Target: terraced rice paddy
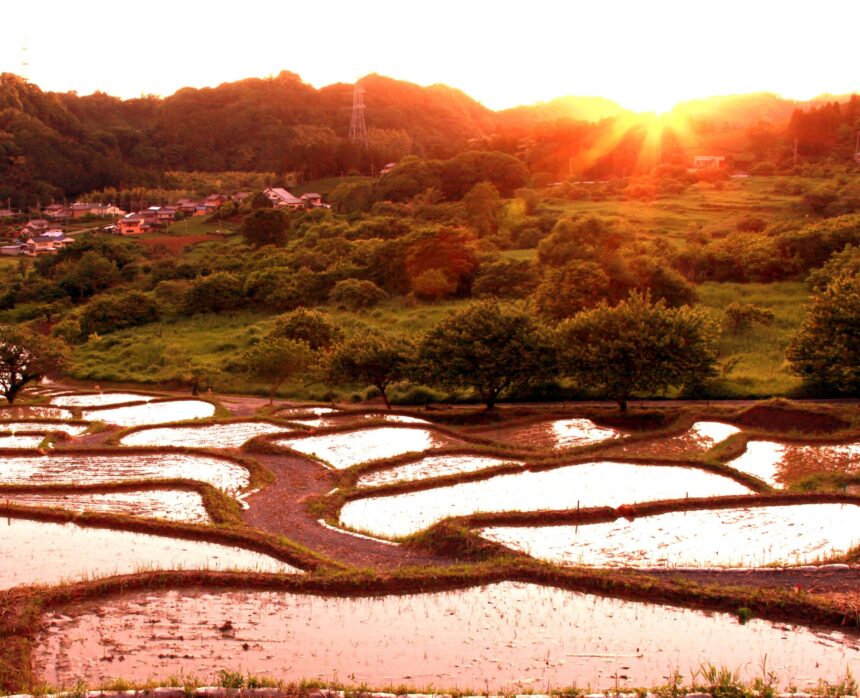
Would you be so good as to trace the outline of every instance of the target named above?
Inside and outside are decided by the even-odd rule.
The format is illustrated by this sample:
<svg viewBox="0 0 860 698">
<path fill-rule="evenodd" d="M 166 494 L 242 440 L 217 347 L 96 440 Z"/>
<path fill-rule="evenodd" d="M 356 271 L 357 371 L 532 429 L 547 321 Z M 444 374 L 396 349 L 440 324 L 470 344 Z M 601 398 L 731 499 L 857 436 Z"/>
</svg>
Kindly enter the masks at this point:
<svg viewBox="0 0 860 698">
<path fill-rule="evenodd" d="M 368 461 L 391 457 L 411 452 L 419 452 L 432 448 L 451 444 L 454 440 L 424 429 L 381 427 L 377 428 L 293 439 L 276 439 L 274 443 L 291 448 L 296 451 L 319 458 L 335 469 L 343 469 Z"/>
<path fill-rule="evenodd" d="M 59 407 L 32 405 L 27 405 L 8 407 L 0 409 L 0 420 L 5 421 L 10 421 L 26 419 L 55 419 L 59 420 L 72 418 L 72 414 L 71 410 Z"/>
<path fill-rule="evenodd" d="M 4 458 L 0 467 L 0 484 L 30 484 L 37 485 L 63 483 L 93 484 L 140 480 L 167 479 L 186 479 L 206 482 L 233 495 L 249 484 L 249 474 L 246 468 L 227 460 L 184 454 L 159 453 L 155 454 L 113 455 L 67 454 L 17 456 Z"/>
<path fill-rule="evenodd" d="M 5 432 L 40 432 L 44 433 L 55 432 L 63 432 L 71 436 L 79 436 L 88 430 L 89 425 L 85 424 L 73 424 L 63 421 L 42 421 L 32 422 L 10 421 L 8 422 L 0 422 L 0 431 Z"/>
<path fill-rule="evenodd" d="M 29 506 L 59 508 L 79 512 L 89 512 L 108 513 L 193 523 L 210 523 L 210 518 L 198 493 L 181 490 L 146 490 L 103 493 L 0 493 L 0 502 Z"/>
<path fill-rule="evenodd" d="M 600 689 L 661 684 L 675 669 L 683 672 L 707 662 L 739 669 L 746 679 L 760 674 L 759 662 L 767 655 L 767 668 L 793 680 L 801 689 L 815 683 L 816 675 L 840 676 L 847 667 L 860 672 L 860 648 L 857 636 L 755 620 L 741 626 L 733 616 L 613 599 L 529 584 L 506 582 L 457 592 L 363 598 L 338 598 L 270 592 L 162 592 L 126 595 L 106 601 L 93 601 L 49 616 L 47 626 L 38 638 L 34 661 L 38 674 L 53 684 L 69 683 L 78 677 L 100 683 L 119 676 L 139 681 L 155 676 L 191 674 L 206 679 L 227 666 L 240 666 L 241 671 L 289 681 L 307 678 L 382 686 L 404 684 L 489 691 L 542 691 L 572 684 Z"/>
<path fill-rule="evenodd" d="M 483 537 L 543 560 L 566 565 L 657 567 L 757 567 L 773 565 L 803 565 L 843 554 L 860 543 L 860 507 L 840 504 L 800 504 L 798 505 L 675 512 L 626 520 L 577 526 L 495 527 L 481 531 Z"/>
<path fill-rule="evenodd" d="M 154 396 L 150 396 L 136 393 L 124 393 L 113 392 L 109 393 L 78 394 L 53 396 L 51 399 L 52 404 L 64 407 L 86 407 L 105 406 L 119 404 L 138 402 L 147 402 L 155 399 Z"/>
<path fill-rule="evenodd" d="M 126 406 L 109 409 L 89 410 L 84 411 L 84 419 L 102 421 L 107 423 L 126 427 L 165 423 L 206 418 L 213 416 L 215 412 L 215 406 L 211 403 L 199 400 L 173 400 L 169 401 Z"/>
<path fill-rule="evenodd" d="M 374 472 L 361 476 L 355 484 L 359 487 L 372 487 L 400 482 L 420 480 L 454 474 L 474 472 L 501 465 L 509 461 L 500 458 L 465 455 L 466 456 L 434 456 L 384 470 Z"/>
<path fill-rule="evenodd" d="M 670 466 L 647 466 L 610 462 L 598 462 L 562 467 L 551 470 L 500 475 L 484 480 L 384 497 L 371 497 L 350 501 L 341 509 L 340 520 L 343 525 L 362 532 L 387 538 L 396 538 L 410 535 L 446 518 L 485 512 L 560 510 L 604 506 L 615 506 L 655 500 L 747 494 L 750 490 L 731 479 L 696 469 Z"/>
<path fill-rule="evenodd" d="M 163 446 L 236 449 L 251 439 L 260 435 L 291 431 L 287 425 L 264 422 L 246 421 L 196 427 L 163 427 L 146 429 L 134 432 L 122 438 L 121 444 L 129 446 Z"/>
<path fill-rule="evenodd" d="M 347 424 L 351 422 L 365 422 L 374 421 L 407 424 L 430 424 L 427 420 L 406 415 L 371 413 L 361 413 L 353 414 L 346 412 L 333 415 L 310 419 L 293 420 L 302 425 L 317 428 L 329 428 Z"/>
<path fill-rule="evenodd" d="M 589 419 L 576 418 L 541 422 L 524 426 L 486 431 L 481 434 L 486 438 L 513 446 L 541 449 L 564 449 L 592 444 L 611 439 L 618 438 L 621 434 L 616 430 L 598 426 Z"/>
<path fill-rule="evenodd" d="M 6 435 L 0 434 L 0 448 L 19 449 L 25 449 L 38 448 L 44 439 L 43 435 Z"/>
<path fill-rule="evenodd" d="M 231 546 L 115 530 L 10 518 L 5 519 L 0 544 L 0 589 L 27 584 L 50 584 L 87 577 L 103 577 L 134 572 L 143 569 L 238 569 L 295 574 L 298 570 L 269 556 Z"/>
<path fill-rule="evenodd" d="M 842 444 L 803 444 L 753 440 L 748 442 L 744 453 L 727 464 L 738 470 L 755 476 L 780 489 L 787 484 L 816 474 L 829 473 L 860 474 L 860 443 Z"/>
<path fill-rule="evenodd" d="M 672 437 L 641 440 L 628 444 L 620 444 L 610 451 L 615 454 L 632 454 L 655 457 L 664 457 L 690 455 L 703 453 L 731 436 L 740 432 L 739 428 L 721 422 L 702 421 L 694 423 L 691 428 L 683 434 Z"/>
</svg>

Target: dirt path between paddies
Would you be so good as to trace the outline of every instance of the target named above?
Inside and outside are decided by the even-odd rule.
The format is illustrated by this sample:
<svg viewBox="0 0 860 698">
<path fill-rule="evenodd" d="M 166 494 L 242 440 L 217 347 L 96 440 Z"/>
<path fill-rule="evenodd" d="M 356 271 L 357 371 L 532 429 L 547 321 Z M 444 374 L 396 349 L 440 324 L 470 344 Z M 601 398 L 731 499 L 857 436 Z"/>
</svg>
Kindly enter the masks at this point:
<svg viewBox="0 0 860 698">
<path fill-rule="evenodd" d="M 290 456 L 253 454 L 255 458 L 275 475 L 274 482 L 245 499 L 251 508 L 243 511 L 243 519 L 247 524 L 264 531 L 286 536 L 295 542 L 336 560 L 353 566 L 383 569 L 420 565 L 450 565 L 456 561 L 447 558 L 427 555 L 386 543 L 359 537 L 325 527 L 310 515 L 305 508 L 305 501 L 308 497 L 325 494 L 337 486 L 331 473 L 321 465 L 308 459 Z"/>
</svg>

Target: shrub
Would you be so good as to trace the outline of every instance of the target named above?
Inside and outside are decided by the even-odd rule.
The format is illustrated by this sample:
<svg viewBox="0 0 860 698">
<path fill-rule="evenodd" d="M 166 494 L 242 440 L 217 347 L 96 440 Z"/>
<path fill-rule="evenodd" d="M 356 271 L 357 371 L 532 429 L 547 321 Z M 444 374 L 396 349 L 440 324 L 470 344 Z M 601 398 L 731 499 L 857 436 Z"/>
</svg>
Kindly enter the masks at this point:
<svg viewBox="0 0 860 698">
<path fill-rule="evenodd" d="M 350 310 L 358 310 L 373 307 L 386 298 L 386 293 L 371 281 L 355 279 L 344 279 L 336 283 L 329 296 L 330 300 L 339 308 Z"/>
<path fill-rule="evenodd" d="M 737 230 L 741 232 L 763 232 L 767 226 L 767 221 L 759 217 L 753 216 L 745 216 L 736 223 Z"/>
<path fill-rule="evenodd" d="M 748 331 L 755 324 L 760 324 L 764 325 L 771 324 L 774 320 L 774 313 L 770 310 L 757 305 L 738 302 L 734 302 L 727 305 L 724 311 L 725 315 L 725 327 L 727 331 L 735 334 L 739 334 Z"/>
</svg>

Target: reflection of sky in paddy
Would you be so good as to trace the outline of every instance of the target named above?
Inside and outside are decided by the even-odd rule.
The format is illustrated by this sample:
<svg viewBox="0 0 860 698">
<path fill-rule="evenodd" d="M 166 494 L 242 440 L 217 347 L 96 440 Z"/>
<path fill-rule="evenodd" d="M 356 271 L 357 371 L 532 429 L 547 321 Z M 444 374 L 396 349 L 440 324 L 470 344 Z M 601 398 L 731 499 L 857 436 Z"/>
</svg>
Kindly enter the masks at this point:
<svg viewBox="0 0 860 698">
<path fill-rule="evenodd" d="M 359 478 L 356 484 L 360 487 L 369 487 L 405 481 L 419 480 L 447 475 L 472 472 L 497 466 L 512 461 L 493 457 L 471 456 L 433 456 L 385 470 L 370 473 Z"/>
<path fill-rule="evenodd" d="M 3 535 L 0 539 L 0 589 L 27 584 L 54 584 L 62 581 L 96 576 L 101 577 L 134 572 L 141 569 L 240 569 L 273 572 L 297 572 L 294 568 L 271 557 L 232 546 L 107 529 L 7 518 L 3 523 Z"/>
<path fill-rule="evenodd" d="M 91 410 L 84 412 L 84 419 L 95 420 L 126 427 L 150 424 L 158 424 L 211 417 L 215 411 L 215 406 L 209 402 L 198 400 L 175 400 L 109 409 Z"/>
<path fill-rule="evenodd" d="M 493 527 L 480 532 L 484 537 L 543 560 L 564 564 L 603 566 L 659 567 L 664 566 L 693 567 L 711 566 L 744 567 L 805 564 L 844 553 L 860 543 L 860 507 L 840 504 L 803 504 L 798 505 L 676 512 L 603 523 L 575 526 L 513 527 Z"/>
<path fill-rule="evenodd" d="M 727 463 L 731 467 L 759 478 L 778 488 L 782 488 L 787 483 L 815 473 L 844 473 L 851 474 L 860 472 L 860 444 L 803 444 L 753 440 L 748 442 L 745 452 L 737 458 Z"/>
<path fill-rule="evenodd" d="M 274 592 L 236 592 L 152 591 L 94 601 L 50 613 L 35 643 L 34 666 L 42 681 L 71 685 L 78 678 L 99 684 L 117 676 L 144 682 L 150 677 L 183 674 L 212 680 L 225 665 L 235 666 L 238 646 L 242 672 L 291 681 L 303 679 L 348 680 L 353 684 L 433 686 L 437 691 L 453 688 L 512 693 L 586 685 L 598 690 L 615 688 L 618 673 L 620 686 L 664 685 L 667 673 L 709 663 L 738 670 L 745 681 L 760 676 L 760 663 L 766 655 L 768 669 L 806 689 L 820 677 L 831 679 L 843 675 L 847 665 L 856 674 L 860 669 L 857 637 L 753 619 L 741 626 L 734 616 L 607 598 L 532 584 L 506 582 L 454 592 L 362 598 L 337 598 Z M 121 638 L 122 663 L 103 661 L 118 654 L 116 641 Z M 221 630 L 229 619 L 231 630 Z"/>
<path fill-rule="evenodd" d="M 167 446 L 213 448 L 237 448 L 249 440 L 259 435 L 290 431 L 291 427 L 267 422 L 248 421 L 197 427 L 165 427 L 146 429 L 125 436 L 121 441 L 122 445 L 135 446 Z"/>
<path fill-rule="evenodd" d="M 602 506 L 615 506 L 653 500 L 744 494 L 749 494 L 751 490 L 728 478 L 696 469 L 670 466 L 647 466 L 608 462 L 599 462 L 557 468 L 552 470 L 499 475 L 484 480 L 383 497 L 371 497 L 349 501 L 341 510 L 340 519 L 348 527 L 382 537 L 400 537 L 414 533 L 448 517 L 484 512 L 557 510 Z"/>
<path fill-rule="evenodd" d="M 154 396 L 150 396 L 134 393 L 100 393 L 96 394 L 86 394 L 66 395 L 56 396 L 51 399 L 52 404 L 67 407 L 88 407 L 137 402 L 147 402 L 154 399 Z"/>
<path fill-rule="evenodd" d="M 179 478 L 206 482 L 233 495 L 249 483 L 249 473 L 245 468 L 226 460 L 183 454 L 162 453 L 158 454 L 100 455 L 69 454 L 42 456 L 4 457 L 0 469 L 0 484 L 42 484 L 55 483 L 88 484 L 137 480 L 168 479 Z"/>
<path fill-rule="evenodd" d="M 0 500 L 22 505 L 45 507 L 57 507 L 79 512 L 86 511 L 90 512 L 111 513 L 195 523 L 208 523 L 210 519 L 202 503 L 201 497 L 198 493 L 184 490 L 156 490 L 129 491 L 105 493 L 8 493 L 0 494 Z"/>
<path fill-rule="evenodd" d="M 383 458 L 387 458 L 410 452 L 420 452 L 432 447 L 444 445 L 447 440 L 425 429 L 381 427 L 355 431 L 293 439 L 278 439 L 275 443 L 309 455 L 314 455 L 337 469 L 344 469 L 360 463 Z"/>
</svg>

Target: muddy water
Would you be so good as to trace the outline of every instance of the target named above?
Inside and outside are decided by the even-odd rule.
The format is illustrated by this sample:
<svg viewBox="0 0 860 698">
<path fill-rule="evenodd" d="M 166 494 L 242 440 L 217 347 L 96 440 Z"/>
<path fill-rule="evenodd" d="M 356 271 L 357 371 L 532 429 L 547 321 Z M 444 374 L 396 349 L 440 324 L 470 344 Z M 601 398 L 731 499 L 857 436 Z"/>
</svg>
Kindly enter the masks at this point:
<svg viewBox="0 0 860 698">
<path fill-rule="evenodd" d="M 600 462 L 563 467 L 543 472 L 528 472 L 495 476 L 485 480 L 385 497 L 370 497 L 348 502 L 341 511 L 341 523 L 361 531 L 383 537 L 402 537 L 418 531 L 446 518 L 484 512 L 557 510 L 602 506 L 616 506 L 651 500 L 741 494 L 749 494 L 751 490 L 728 478 L 691 468 L 659 466 L 643 466 L 610 462 Z"/>
<path fill-rule="evenodd" d="M 860 507 L 836 504 L 804 504 L 778 507 L 758 507 L 681 512 L 582 526 L 530 527 L 494 527 L 482 531 L 484 537 L 543 560 L 572 565 L 655 567 L 669 566 L 688 567 L 716 566 L 725 567 L 757 567 L 775 564 L 786 565 L 806 564 L 841 554 L 860 544 Z"/>
<path fill-rule="evenodd" d="M 36 641 L 33 666 L 43 682 L 71 685 L 79 676 L 93 684 L 121 676 L 135 681 L 190 673 L 207 682 L 225 667 L 287 681 L 311 678 L 377 685 L 405 684 L 484 691 L 547 690 L 572 685 L 604 689 L 620 686 L 660 685 L 676 669 L 689 679 L 689 670 L 707 662 L 739 669 L 747 680 L 760 674 L 758 663 L 767 655 L 767 668 L 804 689 L 821 677 L 841 677 L 848 665 L 856 675 L 860 667 L 858 637 L 753 619 L 743 626 L 729 615 L 612 599 L 523 583 L 506 582 L 457 592 L 371 598 L 343 599 L 272 592 L 163 592 L 129 595 L 50 613 Z"/>
<path fill-rule="evenodd" d="M 0 590 L 26 584 L 52 584 L 84 577 L 102 577 L 133 572 L 143 569 L 235 569 L 293 573 L 299 570 L 268 556 L 231 546 L 122 531 L 34 521 L 24 519 L 7 518 L 0 520 L 3 535 L 0 539 Z"/>
<path fill-rule="evenodd" d="M 73 425 L 63 421 L 41 422 L 0 421 L 0 431 L 7 432 L 40 432 L 44 433 L 53 432 L 64 432 L 72 436 L 79 436 L 88 429 L 88 425 L 84 424 L 77 424 Z"/>
<path fill-rule="evenodd" d="M 732 467 L 755 476 L 778 488 L 782 488 L 789 483 L 817 473 L 850 474 L 860 473 L 860 443 L 834 445 L 826 444 L 810 444 L 780 443 L 768 441 L 749 441 L 745 453 L 726 464 Z"/>
<path fill-rule="evenodd" d="M 274 442 L 280 445 L 287 446 L 299 452 L 318 457 L 336 469 L 344 469 L 360 463 L 383 458 L 387 458 L 410 452 L 419 452 L 427 449 L 451 444 L 453 440 L 423 429 L 382 427 L 321 436 L 315 436 L 297 439 L 279 439 Z"/>
<path fill-rule="evenodd" d="M 182 454 L 163 453 L 140 455 L 67 455 L 7 457 L 0 462 L 0 483 L 11 484 L 83 483 L 87 484 L 124 481 L 181 478 L 206 482 L 233 495 L 249 483 L 249 473 L 245 468 L 226 460 Z"/>
<path fill-rule="evenodd" d="M 215 406 L 211 403 L 199 400 L 176 400 L 171 401 L 116 408 L 112 409 L 90 410 L 84 412 L 84 419 L 95 420 L 126 427 L 153 424 L 157 424 L 211 417 L 215 411 Z"/>
<path fill-rule="evenodd" d="M 483 437 L 509 445 L 531 447 L 539 449 L 562 449 L 586 445 L 619 437 L 620 433 L 613 429 L 600 427 L 589 419 L 577 418 L 542 422 L 521 427 L 486 431 L 482 433 Z"/>
<path fill-rule="evenodd" d="M 447 475 L 477 471 L 501 465 L 506 462 L 511 462 L 499 458 L 476 456 L 433 456 L 382 471 L 370 473 L 361 477 L 355 484 L 359 487 L 369 487 L 406 481 L 419 480 Z"/>
<path fill-rule="evenodd" d="M 209 523 L 210 519 L 199 494 L 183 490 L 142 490 L 129 492 L 96 493 L 36 494 L 5 494 L 0 491 L 0 502 L 32 506 L 61 508 L 78 512 L 89 512 L 112 513 L 193 523 Z"/>
<path fill-rule="evenodd" d="M 68 419 L 72 417 L 72 411 L 58 407 L 44 406 L 34 406 L 26 405 L 24 406 L 16 406 L 0 410 L 0 420 L 43 419 Z"/>
<path fill-rule="evenodd" d="M 634 454 L 658 457 L 673 456 L 682 456 L 686 454 L 700 454 L 712 448 L 718 443 L 739 432 L 739 429 L 731 425 L 719 422 L 697 422 L 685 433 L 675 437 L 650 439 L 628 444 L 620 444 L 609 452 L 615 454 Z"/>
<path fill-rule="evenodd" d="M 117 404 L 136 402 L 147 402 L 154 399 L 154 396 L 150 396 L 134 393 L 100 393 L 96 394 L 87 394 L 65 395 L 56 396 L 51 399 L 52 404 L 67 407 L 84 407 L 103 406 Z"/>
<path fill-rule="evenodd" d="M 290 431 L 291 427 L 265 422 L 257 422 L 249 421 L 198 427 L 169 427 L 145 429 L 128 435 L 121 440 L 121 444 L 135 446 L 173 446 L 215 448 L 238 448 L 247 441 L 259 435 Z"/>
</svg>

